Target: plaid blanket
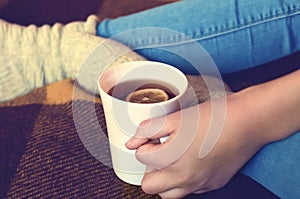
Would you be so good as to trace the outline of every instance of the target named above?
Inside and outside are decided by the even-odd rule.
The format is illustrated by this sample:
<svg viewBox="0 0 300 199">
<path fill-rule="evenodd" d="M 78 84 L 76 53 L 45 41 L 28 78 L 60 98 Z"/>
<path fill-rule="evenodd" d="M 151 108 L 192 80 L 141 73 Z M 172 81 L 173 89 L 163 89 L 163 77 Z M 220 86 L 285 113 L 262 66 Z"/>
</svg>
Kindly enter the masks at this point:
<svg viewBox="0 0 300 199">
<path fill-rule="evenodd" d="M 105 127 L 104 115 L 100 97 L 94 96 L 75 86 L 74 81 L 70 79 L 66 79 L 35 90 L 29 94 L 0 104 L 0 198 L 9 198 L 158 198 L 158 196 L 146 195 L 139 186 L 134 186 L 123 182 L 117 178 L 111 168 L 103 164 L 91 155 L 81 141 L 77 133 L 73 118 L 72 110 L 72 106 L 80 106 L 83 110 L 92 106 L 95 107 L 95 111 L 100 125 Z M 202 102 L 206 100 L 210 97 L 205 83 L 200 76 L 188 76 L 189 81 L 194 88 L 199 101 Z M 84 123 L 91 129 L 95 128 L 92 123 L 88 124 L 89 118 L 83 117 Z M 76 100 L 72 99 L 73 89 L 77 88 Z M 211 81 L 217 81 L 213 77 Z M 226 86 L 227 91 L 231 90 Z"/>
</svg>

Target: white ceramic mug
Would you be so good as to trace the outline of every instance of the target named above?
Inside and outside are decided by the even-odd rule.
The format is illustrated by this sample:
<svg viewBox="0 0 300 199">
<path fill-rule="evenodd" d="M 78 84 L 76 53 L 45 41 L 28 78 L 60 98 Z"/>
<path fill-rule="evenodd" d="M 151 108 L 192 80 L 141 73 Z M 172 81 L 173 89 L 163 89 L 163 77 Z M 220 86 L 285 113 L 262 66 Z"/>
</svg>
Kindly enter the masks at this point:
<svg viewBox="0 0 300 199">
<path fill-rule="evenodd" d="M 133 61 L 110 67 L 101 74 L 99 78 L 98 85 L 103 106 L 108 134 L 112 159 L 113 168 L 116 174 L 121 180 L 134 185 L 140 185 L 145 171 L 145 166 L 136 159 L 135 154 L 135 150 L 129 150 L 125 147 L 125 143 L 134 135 L 139 124 L 144 120 L 158 116 L 166 115 L 180 109 L 179 101 L 187 90 L 188 86 L 188 82 L 185 75 L 180 71 L 174 67 L 163 63 L 150 61 Z M 157 82 L 166 86 L 171 85 L 176 89 L 176 96 L 173 98 L 163 102 L 147 104 L 133 103 L 118 99 L 107 93 L 118 84 L 129 81 L 144 80 L 146 84 L 148 81 Z"/>
</svg>

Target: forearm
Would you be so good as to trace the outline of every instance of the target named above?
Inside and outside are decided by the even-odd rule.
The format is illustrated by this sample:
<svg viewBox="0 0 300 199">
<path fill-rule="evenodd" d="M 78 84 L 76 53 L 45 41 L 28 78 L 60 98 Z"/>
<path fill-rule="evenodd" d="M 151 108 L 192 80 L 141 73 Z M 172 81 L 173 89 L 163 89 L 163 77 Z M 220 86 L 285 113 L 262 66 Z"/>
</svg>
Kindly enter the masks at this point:
<svg viewBox="0 0 300 199">
<path fill-rule="evenodd" d="M 264 139 L 268 142 L 276 141 L 287 137 L 300 129 L 300 69 L 290 74 L 272 81 L 259 85 L 248 88 L 234 95 L 233 98 L 237 97 L 241 109 L 244 109 L 242 114 L 246 117 L 244 121 L 250 128 L 249 130 L 254 132 L 260 137 Z"/>
</svg>

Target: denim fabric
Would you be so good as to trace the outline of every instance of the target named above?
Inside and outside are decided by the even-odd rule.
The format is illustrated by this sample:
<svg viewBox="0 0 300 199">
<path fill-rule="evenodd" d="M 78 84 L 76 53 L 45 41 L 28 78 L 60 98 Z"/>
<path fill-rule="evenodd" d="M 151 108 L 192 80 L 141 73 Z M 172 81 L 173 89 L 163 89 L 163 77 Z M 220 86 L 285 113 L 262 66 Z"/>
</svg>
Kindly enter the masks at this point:
<svg viewBox="0 0 300 199">
<path fill-rule="evenodd" d="M 97 27 L 97 34 L 106 37 L 112 37 L 136 50 L 146 58 L 171 64 L 185 72 L 194 74 L 198 72 L 193 64 L 189 63 L 185 58 L 155 46 L 166 46 L 179 47 L 186 50 L 191 57 L 198 57 L 200 53 L 189 48 L 190 41 L 186 37 L 190 38 L 199 43 L 209 54 L 222 74 L 242 70 L 275 60 L 300 50 L 300 0 L 228 0 L 224 1 L 214 0 L 186 0 L 115 19 L 107 19 L 99 23 Z M 282 198 L 298 198 L 300 194 L 300 132 L 285 140 L 267 145 L 242 169 L 243 173 L 251 177 Z M 172 30 L 181 34 L 161 34 L 157 31 L 148 30 L 144 31 L 137 31 L 137 34 L 128 34 L 124 37 L 115 36 L 127 31 L 143 29 L 147 27 L 152 27 Z"/>
<path fill-rule="evenodd" d="M 242 170 L 242 173 L 249 176 L 258 182 L 263 185 L 281 198 L 295 199 L 299 199 L 300 195 L 300 132 L 298 132 L 284 140 L 278 142 L 272 143 L 266 146 L 257 153 L 245 166 Z"/>
<path fill-rule="evenodd" d="M 208 1 L 202 0 L 185 0 L 145 11 L 135 14 L 111 20 L 107 19 L 98 24 L 97 30 L 97 34 L 106 37 L 112 37 L 123 32 L 130 30 L 147 27 L 167 28 L 182 33 L 198 42 L 211 56 L 222 74 L 241 70 L 274 60 L 300 50 L 300 0 L 262 0 L 258 1 L 254 0 L 230 0 L 224 1 L 212 0 Z M 118 38 L 120 42 L 124 43 L 133 48 L 142 45 L 166 45 L 170 44 L 174 45 L 183 43 L 180 37 L 172 35 L 157 35 L 149 31 L 138 35 L 132 35 L 132 37 Z M 194 67 L 178 56 L 156 49 L 144 49 L 137 51 L 142 55 L 151 60 L 155 60 L 171 64 L 187 73 L 195 73 Z M 198 56 L 197 52 L 190 52 L 194 57 Z"/>
</svg>

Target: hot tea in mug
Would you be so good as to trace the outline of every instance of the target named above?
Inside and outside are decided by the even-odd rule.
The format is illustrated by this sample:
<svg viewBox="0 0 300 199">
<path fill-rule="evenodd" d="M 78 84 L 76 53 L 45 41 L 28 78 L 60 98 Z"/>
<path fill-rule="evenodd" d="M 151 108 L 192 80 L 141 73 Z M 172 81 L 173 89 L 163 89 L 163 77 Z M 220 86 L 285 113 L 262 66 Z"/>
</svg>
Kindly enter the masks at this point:
<svg viewBox="0 0 300 199">
<path fill-rule="evenodd" d="M 146 80 L 142 79 L 144 80 L 136 80 L 128 81 L 120 83 L 115 86 L 114 86 L 109 90 L 108 94 L 118 99 L 134 103 L 157 103 L 169 100 L 175 97 L 179 93 L 178 89 L 177 89 L 169 83 L 160 81 L 160 82 L 152 80 Z"/>
</svg>

